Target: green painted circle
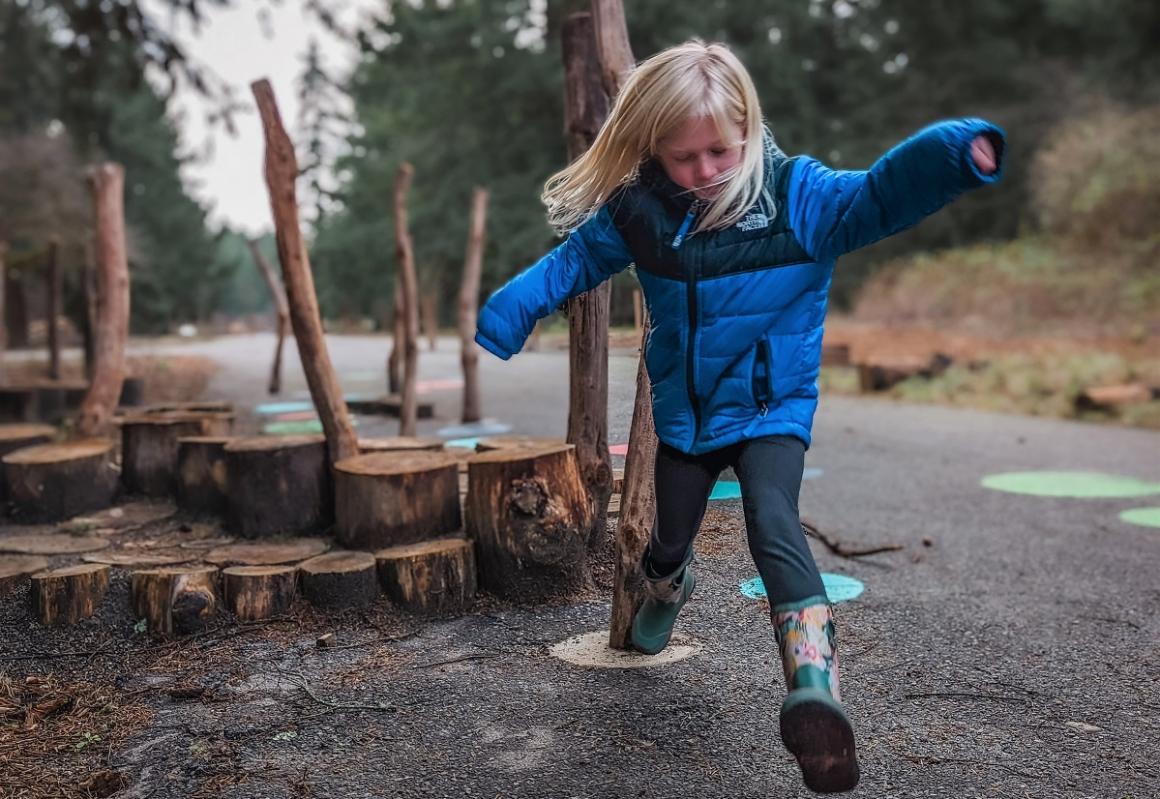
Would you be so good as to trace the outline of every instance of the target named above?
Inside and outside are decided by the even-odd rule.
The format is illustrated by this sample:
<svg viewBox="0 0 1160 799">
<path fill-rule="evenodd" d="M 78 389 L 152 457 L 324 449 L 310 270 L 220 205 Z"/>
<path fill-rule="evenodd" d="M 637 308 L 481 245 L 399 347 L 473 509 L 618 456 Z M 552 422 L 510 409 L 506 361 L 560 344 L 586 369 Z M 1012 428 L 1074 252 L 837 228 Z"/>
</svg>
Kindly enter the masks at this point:
<svg viewBox="0 0 1160 799">
<path fill-rule="evenodd" d="M 1130 509 L 1119 513 L 1119 518 L 1126 523 L 1144 526 L 1160 528 L 1160 507 L 1146 507 Z"/>
<path fill-rule="evenodd" d="M 1131 477 L 1093 472 L 1071 471 L 1044 471 L 1040 472 L 1015 472 L 989 475 L 980 482 L 986 488 L 1013 493 L 1049 497 L 1090 498 L 1119 498 L 1143 496 L 1160 493 L 1160 484 L 1146 482 Z"/>
</svg>

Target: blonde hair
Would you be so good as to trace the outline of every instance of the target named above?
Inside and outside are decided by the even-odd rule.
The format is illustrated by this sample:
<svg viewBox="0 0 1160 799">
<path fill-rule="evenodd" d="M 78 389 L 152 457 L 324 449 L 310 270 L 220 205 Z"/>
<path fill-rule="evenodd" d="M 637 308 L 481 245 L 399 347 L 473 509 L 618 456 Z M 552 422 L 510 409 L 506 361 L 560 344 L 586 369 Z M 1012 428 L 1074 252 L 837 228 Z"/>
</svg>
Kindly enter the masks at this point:
<svg viewBox="0 0 1160 799">
<path fill-rule="evenodd" d="M 715 182 L 724 188 L 705 208 L 694 231 L 722 229 L 738 222 L 763 193 L 764 172 L 762 135 L 763 125 L 759 102 L 751 77 L 736 56 L 724 45 L 694 39 L 660 52 L 639 64 L 626 80 L 608 116 L 590 148 L 574 162 L 548 179 L 542 195 L 550 225 L 561 235 L 571 231 L 593 216 L 618 187 L 637 178 L 641 164 L 657 155 L 659 143 L 691 118 L 712 117 L 723 136 L 732 122 L 742 130 L 742 156 L 738 166 Z"/>
</svg>

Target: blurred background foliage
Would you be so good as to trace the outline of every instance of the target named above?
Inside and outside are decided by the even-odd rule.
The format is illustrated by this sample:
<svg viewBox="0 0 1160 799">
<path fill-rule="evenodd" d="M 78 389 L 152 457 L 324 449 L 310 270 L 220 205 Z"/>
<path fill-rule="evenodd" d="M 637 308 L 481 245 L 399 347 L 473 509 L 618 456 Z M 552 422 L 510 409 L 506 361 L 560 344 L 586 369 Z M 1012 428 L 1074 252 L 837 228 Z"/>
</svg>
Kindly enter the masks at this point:
<svg viewBox="0 0 1160 799">
<path fill-rule="evenodd" d="M 871 316 L 935 319 L 999 313 L 1094 314 L 1109 325 L 1145 326 L 1159 299 L 1155 275 L 1160 178 L 1160 5 L 1142 0 L 979 0 L 969 3 L 934 0 L 633 0 L 626 5 L 633 49 L 638 59 L 693 36 L 730 43 L 751 71 L 778 143 L 789 154 L 810 153 L 839 168 L 863 168 L 903 137 L 938 118 L 977 114 L 1001 123 L 1010 132 L 1009 171 L 1004 187 L 970 196 L 913 230 L 843 259 L 834 284 L 834 303 Z M 403 159 L 416 166 L 410 213 L 422 285 L 440 296 L 444 325 L 452 322 L 472 187 L 485 186 L 491 193 L 483 293 L 533 261 L 554 243 L 538 199 L 544 179 L 566 162 L 559 30 L 568 14 L 588 7 L 577 0 L 384 0 L 374 21 L 341 33 L 360 54 L 351 74 L 327 74 L 315 48 L 305 54 L 299 83 L 302 112 L 295 132 L 303 175 L 300 189 L 322 307 L 329 319 L 385 321 L 392 302 L 394 263 L 391 221 L 394 174 Z M 88 214 L 83 166 L 104 157 L 126 167 L 136 332 L 166 331 L 179 323 L 262 311 L 270 304 L 239 232 L 211 227 L 180 172 L 191 157 L 169 97 L 173 85 L 187 85 L 209 97 L 226 136 L 240 90 L 208 74 L 164 31 L 166 18 L 198 19 L 242 0 L 0 0 L 0 237 L 10 244 L 10 286 L 35 274 L 49 236 L 60 239 L 65 265 L 74 271 L 86 258 Z M 629 291 L 616 291 L 614 321 L 632 321 Z M 323 23 L 335 27 L 323 3 L 306 3 Z"/>
</svg>

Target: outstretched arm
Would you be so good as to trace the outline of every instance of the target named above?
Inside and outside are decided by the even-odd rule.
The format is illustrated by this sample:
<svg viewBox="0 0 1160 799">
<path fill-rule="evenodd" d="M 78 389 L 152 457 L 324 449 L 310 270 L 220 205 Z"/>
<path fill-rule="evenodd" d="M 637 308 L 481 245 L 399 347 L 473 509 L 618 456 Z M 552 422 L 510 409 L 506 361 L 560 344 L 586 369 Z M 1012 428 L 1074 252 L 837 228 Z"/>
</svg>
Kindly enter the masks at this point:
<svg viewBox="0 0 1160 799">
<path fill-rule="evenodd" d="M 551 313 L 565 300 L 590 290 L 629 265 L 632 258 L 607 209 L 602 210 L 570 234 L 566 240 L 530 267 L 509 281 L 490 297 L 479 313 L 475 341 L 492 353 L 505 360 L 520 351 L 534 327 L 537 320 Z"/>
<path fill-rule="evenodd" d="M 966 191 L 1001 179 L 1006 136 L 999 127 L 980 119 L 962 119 L 933 124 L 893 148 L 866 171 L 836 171 L 809 157 L 796 162 L 790 184 L 788 201 L 791 225 L 806 250 L 818 261 L 829 260 L 914 225 Z"/>
</svg>

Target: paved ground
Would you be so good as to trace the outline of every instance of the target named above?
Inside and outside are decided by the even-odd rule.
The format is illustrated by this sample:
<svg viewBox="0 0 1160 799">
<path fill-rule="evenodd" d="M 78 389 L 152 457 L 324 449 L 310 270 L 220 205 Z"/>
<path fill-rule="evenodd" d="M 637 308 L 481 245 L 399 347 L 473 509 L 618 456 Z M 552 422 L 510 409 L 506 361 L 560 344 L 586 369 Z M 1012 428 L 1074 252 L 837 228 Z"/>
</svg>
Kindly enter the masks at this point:
<svg viewBox="0 0 1160 799">
<path fill-rule="evenodd" d="M 993 472 L 1072 469 L 1116 473 L 1160 483 L 1160 433 L 834 397 L 824 399 L 806 465 L 822 472 L 802 486 L 802 511 L 824 531 L 849 544 L 898 543 L 904 551 L 851 561 L 814 546 L 822 571 L 851 575 L 866 583 L 865 594 L 837 607 L 845 696 L 859 739 L 863 778 L 855 797 L 1160 797 L 1160 530 L 1120 522 L 1121 509 L 1160 504 L 1160 496 L 1131 499 L 1046 499 L 990 491 L 979 480 Z M 702 537 L 697 594 L 680 620 L 679 629 L 704 646 L 700 653 L 675 665 L 637 670 L 586 670 L 552 658 L 547 648 L 558 641 L 607 626 L 608 604 L 599 597 L 566 606 L 523 608 L 484 602 L 477 613 L 458 620 L 425 624 L 384 610 L 300 628 L 223 639 L 194 657 L 155 660 L 148 669 L 125 669 L 118 686 L 153 709 L 152 725 L 107 754 L 109 764 L 130 776 L 124 797 L 709 797 L 808 796 L 775 730 L 783 689 L 766 607 L 737 590 L 755 572 L 744 546 L 740 502 L 716 502 Z M 525 434 L 560 435 L 566 414 L 567 364 L 562 352 L 483 360 L 484 411 Z M 195 345 L 224 364 L 213 391 L 253 403 L 264 381 L 269 338 L 248 336 Z M 386 347 L 380 338 L 334 338 L 331 350 L 348 392 L 378 389 Z M 630 420 L 635 353 L 612 357 L 611 441 L 625 441 Z M 457 376 L 457 347 L 448 339 L 439 353 L 422 355 L 426 380 Z M 38 634 L 38 651 L 66 651 L 95 633 L 82 629 Z M 422 424 L 421 433 L 454 423 L 460 396 L 454 391 L 432 394 L 442 419 Z M 330 623 L 352 647 L 317 651 L 313 637 Z M 209 690 L 198 702 L 170 698 L 162 689 L 192 681 Z M 303 390 L 301 379 L 288 375 L 287 396 Z M 20 661 L 20 674 L 39 664 Z"/>
</svg>

